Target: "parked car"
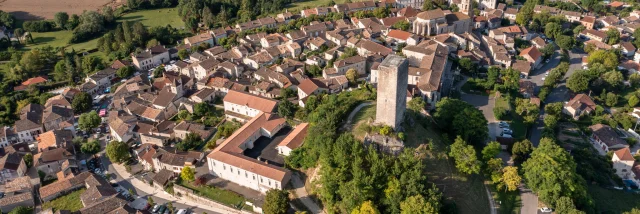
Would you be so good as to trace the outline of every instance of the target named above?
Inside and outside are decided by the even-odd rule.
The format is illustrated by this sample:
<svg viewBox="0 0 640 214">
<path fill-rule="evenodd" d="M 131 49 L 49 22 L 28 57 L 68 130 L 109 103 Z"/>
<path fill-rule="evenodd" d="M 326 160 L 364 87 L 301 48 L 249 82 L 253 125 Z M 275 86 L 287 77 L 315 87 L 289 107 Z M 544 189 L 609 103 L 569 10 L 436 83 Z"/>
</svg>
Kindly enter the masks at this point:
<svg viewBox="0 0 640 214">
<path fill-rule="evenodd" d="M 165 205 L 161 205 L 160 209 L 155 213 L 160 213 L 158 214 L 163 213 L 164 213 L 165 209 L 166 211 L 166 206 Z"/>
<path fill-rule="evenodd" d="M 501 121 L 499 123 L 499 127 L 502 128 L 509 128 L 509 124 L 507 122 Z"/>
<path fill-rule="evenodd" d="M 544 213 L 551 213 L 552 211 L 553 210 L 547 207 L 542 207 L 544 208 L 540 208 L 540 211 Z"/>
<path fill-rule="evenodd" d="M 185 209 L 179 209 L 177 212 L 177 214 L 188 214 L 188 211 Z"/>
<path fill-rule="evenodd" d="M 160 205 L 156 204 L 151 211 L 153 213 L 157 213 L 155 212 L 159 211 L 162 206 L 163 205 Z"/>
<path fill-rule="evenodd" d="M 511 135 L 512 133 L 513 135 L 513 131 L 507 128 L 504 128 L 502 131 L 502 133 Z"/>
<path fill-rule="evenodd" d="M 512 136 L 508 134 L 503 133 L 499 136 L 506 138 L 512 138 Z"/>
</svg>

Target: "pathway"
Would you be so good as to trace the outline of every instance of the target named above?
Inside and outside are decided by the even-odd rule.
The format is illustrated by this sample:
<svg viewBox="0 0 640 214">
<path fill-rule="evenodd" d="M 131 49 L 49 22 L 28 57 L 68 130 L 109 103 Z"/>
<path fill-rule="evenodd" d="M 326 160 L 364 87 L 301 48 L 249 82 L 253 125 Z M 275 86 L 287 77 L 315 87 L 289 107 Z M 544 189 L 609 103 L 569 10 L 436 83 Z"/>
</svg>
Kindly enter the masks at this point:
<svg viewBox="0 0 640 214">
<path fill-rule="evenodd" d="M 307 208 L 312 214 L 324 213 L 322 209 L 316 203 L 316 202 L 311 199 L 306 191 L 304 182 L 302 181 L 297 173 L 294 173 L 291 178 L 291 181 L 294 188 L 295 194 Z"/>
<path fill-rule="evenodd" d="M 351 128 L 351 123 L 354 121 L 352 121 L 355 116 L 362 108 L 366 106 L 372 105 L 375 103 L 371 101 L 369 102 L 365 102 L 358 105 L 349 115 L 347 119 L 347 121 L 343 126 L 342 128 L 343 130 L 347 130 Z"/>
</svg>

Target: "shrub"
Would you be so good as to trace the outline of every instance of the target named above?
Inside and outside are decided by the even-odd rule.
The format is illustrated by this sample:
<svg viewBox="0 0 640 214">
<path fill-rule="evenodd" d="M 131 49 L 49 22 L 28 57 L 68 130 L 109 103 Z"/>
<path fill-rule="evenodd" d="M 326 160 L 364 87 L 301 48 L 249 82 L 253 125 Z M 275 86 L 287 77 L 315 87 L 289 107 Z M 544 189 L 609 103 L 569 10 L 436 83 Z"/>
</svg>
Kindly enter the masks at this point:
<svg viewBox="0 0 640 214">
<path fill-rule="evenodd" d="M 47 32 L 51 31 L 56 28 L 55 27 L 55 23 L 54 23 L 50 21 L 43 20 L 39 20 L 41 21 L 26 21 L 23 23 L 23 27 L 25 31 L 32 32 Z"/>
<path fill-rule="evenodd" d="M 507 113 L 506 109 L 503 107 L 494 107 L 493 111 L 495 118 L 499 120 L 503 120 L 505 117 Z"/>
</svg>

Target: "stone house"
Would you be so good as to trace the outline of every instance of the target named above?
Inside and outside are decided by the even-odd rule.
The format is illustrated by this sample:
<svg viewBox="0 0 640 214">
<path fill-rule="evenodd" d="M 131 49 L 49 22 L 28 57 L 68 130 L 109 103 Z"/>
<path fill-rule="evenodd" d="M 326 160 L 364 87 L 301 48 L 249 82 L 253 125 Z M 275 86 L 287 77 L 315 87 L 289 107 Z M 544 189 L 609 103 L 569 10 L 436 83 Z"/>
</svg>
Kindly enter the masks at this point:
<svg viewBox="0 0 640 214">
<path fill-rule="evenodd" d="M 161 45 L 157 45 L 146 50 L 138 54 L 132 54 L 132 62 L 137 70 L 148 70 L 161 64 L 166 63 L 170 61 L 170 56 L 169 52 L 165 47 Z"/>
<path fill-rule="evenodd" d="M 590 140 L 593 145 L 602 153 L 607 153 L 607 152 L 630 147 L 623 139 L 621 139 L 613 128 L 607 125 L 600 124 L 596 124 L 589 127 L 592 133 Z"/>
<path fill-rule="evenodd" d="M 632 170 L 633 167 L 635 162 L 635 158 L 631 155 L 630 150 L 629 148 L 623 148 L 614 152 L 611 160 L 616 174 L 617 175 L 622 179 L 627 180 L 633 179 L 635 176 Z"/>
<path fill-rule="evenodd" d="M 578 94 L 568 102 L 564 105 L 562 112 L 569 115 L 570 116 L 575 119 L 577 119 L 581 116 L 585 114 L 589 114 L 596 109 L 596 105 L 590 97 L 585 94 Z"/>
</svg>

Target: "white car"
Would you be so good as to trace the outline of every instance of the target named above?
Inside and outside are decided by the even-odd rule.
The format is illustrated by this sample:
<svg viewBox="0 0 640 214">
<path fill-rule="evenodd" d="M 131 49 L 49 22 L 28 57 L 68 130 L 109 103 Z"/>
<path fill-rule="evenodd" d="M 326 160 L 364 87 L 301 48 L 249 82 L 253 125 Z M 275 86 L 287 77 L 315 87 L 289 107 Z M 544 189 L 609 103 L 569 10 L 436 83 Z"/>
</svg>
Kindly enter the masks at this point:
<svg viewBox="0 0 640 214">
<path fill-rule="evenodd" d="M 507 122 L 501 121 L 499 123 L 499 127 L 502 128 L 509 128 L 509 124 Z"/>
<path fill-rule="evenodd" d="M 547 207 L 542 207 L 544 208 L 540 208 L 540 211 L 544 213 L 551 213 L 552 211 L 553 210 Z"/>
<path fill-rule="evenodd" d="M 546 78 L 547 77 L 544 77 L 540 80 L 544 81 Z"/>
<path fill-rule="evenodd" d="M 186 214 L 189 212 L 185 209 L 179 209 L 177 212 L 177 214 Z"/>
</svg>

